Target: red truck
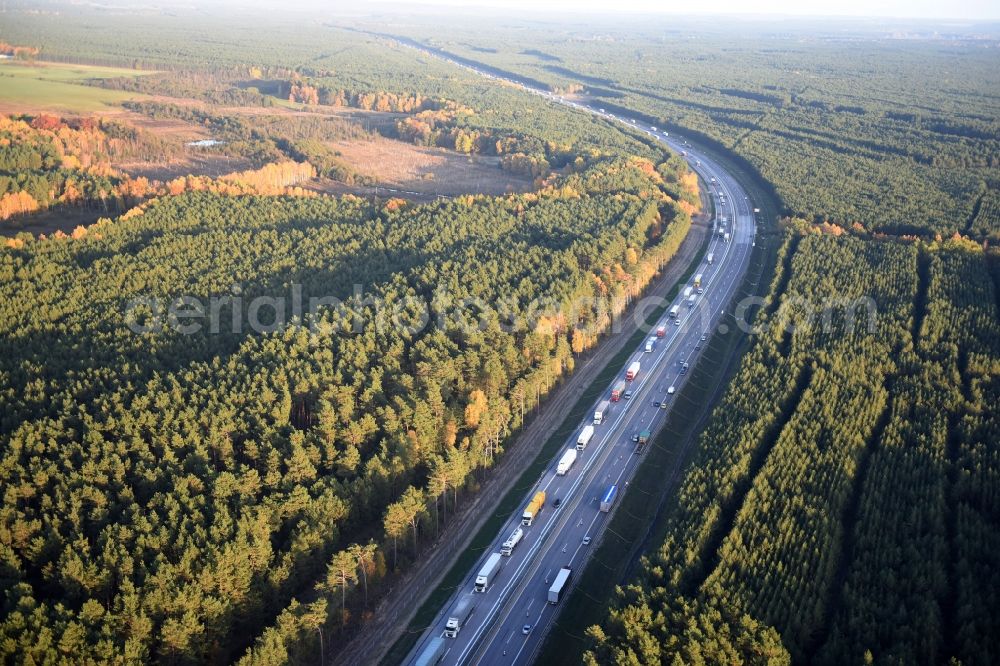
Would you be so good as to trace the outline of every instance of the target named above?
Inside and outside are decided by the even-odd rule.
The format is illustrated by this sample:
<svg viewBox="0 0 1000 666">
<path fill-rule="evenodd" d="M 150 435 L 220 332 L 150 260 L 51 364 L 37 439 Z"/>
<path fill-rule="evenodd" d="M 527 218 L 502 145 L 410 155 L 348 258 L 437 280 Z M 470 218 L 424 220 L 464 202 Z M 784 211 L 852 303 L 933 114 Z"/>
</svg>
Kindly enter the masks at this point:
<svg viewBox="0 0 1000 666">
<path fill-rule="evenodd" d="M 624 392 L 626 388 L 625 382 L 620 382 L 613 387 L 611 394 L 611 401 L 616 402 L 620 401 Z"/>
</svg>

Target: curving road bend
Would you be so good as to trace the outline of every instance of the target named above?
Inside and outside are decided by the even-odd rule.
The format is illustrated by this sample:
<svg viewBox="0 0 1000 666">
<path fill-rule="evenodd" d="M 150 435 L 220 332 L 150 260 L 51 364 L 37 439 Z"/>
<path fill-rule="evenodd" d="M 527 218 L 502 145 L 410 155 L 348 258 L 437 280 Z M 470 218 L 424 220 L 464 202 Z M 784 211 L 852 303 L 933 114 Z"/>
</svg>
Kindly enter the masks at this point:
<svg viewBox="0 0 1000 666">
<path fill-rule="evenodd" d="M 607 113 L 597 106 L 569 101 L 511 78 L 501 79 L 545 98 L 644 131 L 685 156 L 691 168 L 700 175 L 715 201 L 716 215 L 709 249 L 695 273 L 701 275 L 701 294 L 692 283 L 693 305 L 682 289 L 670 307 L 678 306 L 678 317 L 667 314 L 656 324 L 667 331 L 647 353 L 645 340 L 631 355 L 612 384 L 624 380 L 626 368 L 635 360 L 641 364 L 639 375 L 628 384 L 632 397 L 611 404 L 611 410 L 567 474 L 557 476 L 555 459 L 501 529 L 490 549 L 484 553 L 408 655 L 405 664 L 531 664 L 573 583 L 572 575 L 557 604 L 548 603 L 549 588 L 562 566 L 580 573 L 604 531 L 609 514 L 600 510 L 601 499 L 612 483 L 625 492 L 641 456 L 632 437 L 641 431 L 657 432 L 674 406 L 672 388 L 679 390 L 689 375 L 682 364 L 695 365 L 707 336 L 718 326 L 747 270 L 756 232 L 754 206 L 735 178 L 678 136 L 669 136 L 633 118 Z M 492 553 L 498 553 L 504 541 L 521 523 L 521 511 L 539 489 L 546 492 L 546 504 L 509 557 L 501 557 L 501 567 L 484 593 L 473 592 L 476 575 Z M 443 636 L 447 620 L 464 600 L 475 608 L 454 639 Z M 494 80 L 502 78 L 430 50 L 418 50 Z M 562 450 L 573 448 L 579 432 L 593 421 L 587 417 L 567 440 Z M 611 396 L 610 385 L 593 407 Z M 399 42 L 410 48 L 419 48 L 411 43 Z M 666 411 L 656 404 L 666 401 Z"/>
</svg>

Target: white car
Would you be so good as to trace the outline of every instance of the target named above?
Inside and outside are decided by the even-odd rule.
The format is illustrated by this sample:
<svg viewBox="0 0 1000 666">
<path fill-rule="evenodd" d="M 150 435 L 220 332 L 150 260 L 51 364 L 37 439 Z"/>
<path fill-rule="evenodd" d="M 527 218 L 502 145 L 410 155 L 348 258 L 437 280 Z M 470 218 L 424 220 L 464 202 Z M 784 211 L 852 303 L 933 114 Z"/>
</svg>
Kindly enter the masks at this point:
<svg viewBox="0 0 1000 666">
<path fill-rule="evenodd" d="M 675 393 L 675 386 L 670 386 L 667 391 L 667 395 L 671 395 Z"/>
<path fill-rule="evenodd" d="M 584 537 L 582 542 L 585 546 L 590 544 L 591 542 L 591 538 L 589 535 Z"/>
<path fill-rule="evenodd" d="M 529 624 L 525 624 L 522 628 L 522 634 L 527 635 L 531 632 L 532 626 Z"/>
</svg>

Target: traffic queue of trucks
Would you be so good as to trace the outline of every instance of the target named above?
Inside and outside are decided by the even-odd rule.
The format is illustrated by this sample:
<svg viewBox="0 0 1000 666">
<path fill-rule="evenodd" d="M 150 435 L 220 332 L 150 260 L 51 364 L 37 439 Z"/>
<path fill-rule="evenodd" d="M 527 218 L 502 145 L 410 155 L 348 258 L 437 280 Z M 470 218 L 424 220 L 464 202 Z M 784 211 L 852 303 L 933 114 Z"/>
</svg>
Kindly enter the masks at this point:
<svg viewBox="0 0 1000 666">
<path fill-rule="evenodd" d="M 585 450 L 594 435 L 594 425 L 601 425 L 609 415 L 611 403 L 621 400 L 626 394 L 626 382 L 620 381 L 612 388 L 610 400 L 604 400 L 595 408 L 593 424 L 584 427 L 577 439 L 576 446 L 565 451 L 557 464 L 556 475 L 565 476 L 578 458 L 579 452 Z M 502 557 L 509 557 L 524 535 L 523 528 L 517 527 L 504 542 L 499 553 L 492 553 L 476 575 L 474 591 L 481 593 L 486 592 L 501 568 Z M 445 636 L 455 638 L 474 612 L 475 604 L 472 597 L 466 596 L 458 603 L 446 622 Z M 569 566 L 561 568 L 548 592 L 548 603 L 557 605 L 573 571 Z M 416 663 L 425 664 L 436 664 L 443 657 L 447 646 L 439 636 L 430 642 Z M 538 491 L 523 511 L 521 522 L 522 526 L 530 526 L 545 504 L 546 496 L 545 491 Z M 600 512 L 610 512 L 618 493 L 618 485 L 610 485 L 600 500 Z M 695 292 L 702 293 L 702 273 L 694 276 L 693 285 L 685 288 L 683 295 L 689 305 L 693 305 L 696 299 Z M 657 338 L 665 337 L 665 326 L 659 326 L 656 330 L 656 336 L 648 338 L 645 345 L 645 352 L 653 352 Z M 636 380 L 642 366 L 639 361 L 633 361 L 626 370 L 626 381 Z M 637 435 L 637 451 L 641 452 L 649 440 L 651 432 L 644 430 Z M 675 305 L 668 311 L 671 318 L 679 317 L 679 306 Z M 713 264 L 714 254 L 709 253 L 706 261 Z M 726 233 L 727 243 L 730 236 Z"/>
<path fill-rule="evenodd" d="M 557 465 L 556 474 L 559 476 L 564 476 L 576 461 L 578 454 L 578 448 L 569 448 L 564 452 Z"/>
<path fill-rule="evenodd" d="M 579 435 L 575 446 L 565 450 L 556 466 L 556 474 L 563 477 L 577 460 L 580 451 L 584 451 L 594 435 L 594 426 L 602 424 L 609 416 L 611 403 L 630 397 L 626 382 L 620 381 L 612 388 L 610 400 L 602 400 L 594 411 L 593 425 L 586 425 Z M 491 553 L 475 577 L 474 592 L 486 593 L 502 567 L 502 558 L 511 556 L 514 550 L 524 537 L 525 531 L 518 526 L 503 543 L 499 553 Z M 454 639 L 471 618 L 476 608 L 474 597 L 466 595 L 460 599 L 446 621 L 444 635 Z M 440 663 L 447 651 L 447 643 L 440 637 L 433 637 L 414 663 L 424 666 Z M 570 565 L 560 569 L 548 591 L 548 603 L 557 605 L 567 587 L 572 573 Z M 546 492 L 538 490 L 524 509 L 520 525 L 530 526 L 545 504 Z M 685 287 L 682 300 L 692 307 L 696 301 L 695 293 L 701 294 L 703 274 L 699 273 L 694 277 L 693 286 Z M 606 514 L 612 509 L 618 493 L 618 485 L 612 484 L 607 488 L 600 501 L 599 510 Z M 644 351 L 648 354 L 654 350 L 657 339 L 665 337 L 666 326 L 658 326 L 654 336 L 646 340 Z M 633 361 L 626 370 L 626 381 L 636 380 L 640 371 L 640 361 Z M 650 430 L 645 430 L 633 435 L 640 452 L 650 439 Z M 724 231 L 727 219 L 722 215 L 720 233 L 728 244 L 731 235 Z M 669 309 L 669 318 L 678 319 L 680 314 L 678 304 Z M 706 255 L 707 265 L 714 263 L 714 252 Z M 725 196 L 720 192 L 721 203 L 725 206 Z M 553 504 L 558 508 L 561 498 L 557 498 Z M 589 535 L 584 538 L 585 545 L 591 541 Z M 683 362 L 682 374 L 687 368 L 687 363 Z M 526 634 L 531 625 L 525 625 Z M 714 176 L 710 182 L 716 183 Z"/>
</svg>

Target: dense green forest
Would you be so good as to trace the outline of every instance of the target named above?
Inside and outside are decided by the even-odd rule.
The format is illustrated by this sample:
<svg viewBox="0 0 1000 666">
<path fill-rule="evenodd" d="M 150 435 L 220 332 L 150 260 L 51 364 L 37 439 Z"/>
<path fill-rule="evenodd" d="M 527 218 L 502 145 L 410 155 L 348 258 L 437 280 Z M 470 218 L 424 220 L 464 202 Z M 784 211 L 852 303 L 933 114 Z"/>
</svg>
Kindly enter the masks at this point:
<svg viewBox="0 0 1000 666">
<path fill-rule="evenodd" d="M 9 28 L 10 39 L 29 38 L 53 59 L 71 42 L 74 60 L 127 63 L 142 50 L 142 64 L 162 70 L 141 82 L 131 79 L 94 82 L 178 99 L 130 103 L 131 112 L 203 127 L 224 143 L 213 149 L 248 160 L 261 170 L 217 179 L 181 178 L 144 187 L 141 206 L 68 237 L 37 241 L 23 234 L 1 254 L 0 433 L 5 484 L 0 526 L 5 596 L 0 645 L 5 658 L 49 663 L 66 659 L 260 663 L 311 662 L 355 631 L 385 590 L 488 473 L 508 437 L 680 245 L 699 203 L 696 184 L 683 162 L 639 137 L 509 88 L 489 87 L 468 74 L 369 36 L 337 31 L 338 49 L 329 50 L 330 30 L 279 23 L 288 45 L 276 51 L 229 24 L 223 41 L 199 42 L 151 17 L 119 16 L 114 38 L 85 36 L 69 23 L 25 14 Z M 509 197 L 464 196 L 423 205 L 351 197 L 259 196 L 245 186 L 309 169 L 350 183 L 357 175 L 327 147 L 330 140 L 368 138 L 375 131 L 454 150 L 504 155 L 506 168 L 526 168 L 538 177 L 535 192 Z M 68 133 L 59 117 L 40 130 L 29 116 L 9 125 L 32 139 L 2 153 L 12 178 L 31 169 L 56 170 L 72 154 L 48 134 Z M 270 113 L 292 96 L 323 89 L 307 116 Z M 125 130 L 99 123 L 86 155 L 106 165 L 105 129 Z M 197 299 L 214 318 L 175 316 L 179 298 Z M 331 115 L 337 106 L 385 114 L 379 116 Z M 230 105 L 266 107 L 253 118 L 233 112 Z M 162 51 L 140 49 L 151 29 Z M 430 126 L 431 136 L 405 136 L 421 122 Z M 208 21 L 198 29 L 217 37 L 220 26 Z M 312 313 L 311 298 L 327 304 Z"/>
<path fill-rule="evenodd" d="M 308 613 L 278 622 L 254 654 L 263 661 L 286 659 L 285 649 L 314 656 L 317 628 L 349 621 L 340 595 L 351 587 L 350 613 L 360 612 L 359 570 L 367 587 L 417 553 L 422 536 L 455 508 L 466 486 L 502 452 L 504 440 L 587 345 L 678 244 L 691 220 L 660 190 L 655 170 L 639 161 L 606 161 L 537 194 L 505 198 L 470 198 L 393 210 L 356 199 L 231 197 L 199 192 L 157 200 L 141 214 L 103 225 L 82 240 L 34 242 L 0 256 L 3 299 L 2 376 L 4 587 L 8 590 L 1 646 L 6 654 L 44 661 L 70 655 L 102 660 L 114 655 L 179 661 L 232 659 L 295 597 L 309 597 Z M 229 294 L 222 308 L 223 332 L 135 334 L 120 321 L 127 304 L 136 296 L 204 297 Z M 336 296 L 346 304 L 259 336 L 228 325 L 255 296 L 289 297 L 295 284 L 303 297 Z M 450 299 L 477 298 L 493 308 L 456 314 L 435 295 L 444 286 Z M 377 304 L 401 304 L 399 325 L 387 326 Z M 400 328 L 419 317 L 422 302 L 430 302 L 434 316 L 427 327 Z M 598 298 L 595 310 L 573 314 L 567 308 L 580 297 Z M 500 326 L 503 313 L 525 324 L 511 333 Z M 355 283 L 375 300 L 351 299 Z M 481 326 L 454 318 L 484 316 Z M 346 574 L 334 574 L 352 556 Z"/>
<path fill-rule="evenodd" d="M 626 587 L 605 625 L 588 630 L 596 643 L 588 663 L 635 663 L 767 661 L 774 663 L 943 663 L 954 657 L 966 665 L 996 663 L 998 566 L 996 497 L 1000 486 L 1000 423 L 990 406 L 1000 401 L 1000 323 L 996 286 L 981 248 L 957 241 L 919 246 L 803 233 L 804 223 L 789 231 L 783 249 L 783 271 L 776 276 L 758 335 L 705 433 L 683 485 L 662 546 L 646 558 L 641 575 Z M 877 306 L 871 329 L 864 299 L 873 295 Z M 828 302 L 835 303 L 826 320 L 814 305 Z"/>
<path fill-rule="evenodd" d="M 1000 88 L 991 41 L 891 40 L 880 34 L 846 41 L 842 32 L 755 27 L 737 30 L 730 26 L 698 24 L 686 32 L 678 25 L 651 26 L 626 19 L 606 25 L 600 33 L 587 24 L 530 25 L 517 30 L 454 30 L 445 34 L 418 18 L 395 32 L 463 57 L 527 77 L 560 91 L 582 91 L 610 110 L 620 108 L 644 114 L 652 123 L 712 140 L 749 161 L 776 188 L 790 214 L 897 234 L 960 233 L 1000 240 L 1000 221 L 994 209 L 1000 189 L 1000 130 L 996 92 Z M 370 29 L 385 32 L 384 25 L 371 25 Z"/>
<path fill-rule="evenodd" d="M 25 116 L 0 125 L 0 193 L 15 214 L 34 204 L 142 205 L 71 238 L 16 240 L 0 251 L 0 576 L 4 590 L 0 653 L 18 662 L 103 661 L 310 663 L 356 631 L 385 590 L 487 476 L 506 440 L 679 245 L 698 200 L 690 172 L 646 138 L 350 27 L 409 36 L 616 109 L 633 109 L 659 125 L 734 155 L 771 183 L 790 214 L 760 326 L 694 452 L 659 544 L 611 603 L 605 623 L 587 629 L 587 663 L 995 663 L 1000 605 L 1000 424 L 1000 265 L 990 244 L 1000 238 L 1000 148 L 994 52 L 975 40 L 893 40 L 878 32 L 846 40 L 836 32 L 761 29 L 750 36 L 700 23 L 688 39 L 682 27 L 650 24 L 466 26 L 413 16 L 396 24 L 321 20 L 292 10 L 266 19 L 252 13 L 117 12 L 45 1 L 9 2 L 0 40 L 39 49 L 37 57 L 157 70 L 143 77 L 95 80 L 94 85 L 160 96 L 128 105 L 136 114 L 200 126 L 225 143 L 212 149 L 262 166 L 367 183 L 327 144 L 379 134 L 454 151 L 498 156 L 501 167 L 535 177 L 535 192 L 503 197 L 463 196 L 428 204 L 354 197 L 272 196 L 225 181 L 183 179 L 141 187 L 104 167 L 114 150 L 173 155 L 177 146 L 111 121 L 92 124 Z M 219 330 L 176 298 L 207 303 Z M 310 298 L 333 299 L 310 315 Z"/>
</svg>

